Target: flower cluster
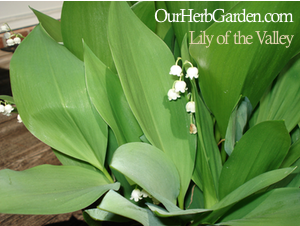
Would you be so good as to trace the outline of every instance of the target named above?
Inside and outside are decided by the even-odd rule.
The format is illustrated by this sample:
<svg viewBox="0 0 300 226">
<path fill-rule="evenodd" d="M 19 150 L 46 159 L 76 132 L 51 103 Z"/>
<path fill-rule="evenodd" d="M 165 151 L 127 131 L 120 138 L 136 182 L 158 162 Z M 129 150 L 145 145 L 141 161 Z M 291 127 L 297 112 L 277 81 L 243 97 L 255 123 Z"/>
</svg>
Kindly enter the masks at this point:
<svg viewBox="0 0 300 226">
<path fill-rule="evenodd" d="M 12 111 L 15 109 L 11 106 L 13 105 L 8 104 L 2 105 L 1 103 L 0 108 L 0 112 L 5 115 L 8 116 L 10 116 Z"/>
<path fill-rule="evenodd" d="M 179 57 L 176 62 L 176 64 L 171 67 L 170 72 L 169 74 L 180 77 L 179 78 L 179 80 L 176 80 L 173 85 L 173 86 L 168 92 L 168 98 L 171 102 L 171 100 L 175 100 L 178 98 L 180 98 L 180 93 L 185 93 L 187 89 L 187 86 L 183 78 L 182 68 L 178 65 L 178 61 L 182 58 Z M 188 68 L 186 72 L 186 78 L 190 78 L 191 80 L 194 78 L 198 78 L 198 69 L 192 65 L 192 63 L 188 61 L 187 60 L 184 64 L 188 63 L 189 64 L 192 66 Z"/>
<path fill-rule="evenodd" d="M 20 34 L 15 34 L 10 28 L 7 24 L 3 24 L 0 31 L 3 32 L 1 31 L 5 32 L 4 36 L 3 36 L 6 40 L 6 42 L 7 46 L 11 46 L 20 44 L 21 42 L 21 38 L 25 38 Z"/>
<path fill-rule="evenodd" d="M 182 68 L 178 65 L 178 61 L 182 58 L 179 57 L 176 62 L 171 68 L 169 74 L 180 77 L 179 78 L 179 80 L 177 80 L 173 83 L 173 87 L 168 91 L 168 97 L 169 101 L 173 100 L 177 100 L 177 98 L 180 98 L 180 93 L 185 93 L 187 90 L 187 86 L 184 80 L 182 80 L 183 75 L 182 70 Z M 194 123 L 193 122 L 193 116 L 192 114 L 195 113 L 195 102 L 194 102 L 191 94 L 188 94 L 190 100 L 186 105 L 186 111 L 191 115 L 190 132 L 191 134 L 195 134 L 197 133 L 197 129 Z M 190 66 L 186 71 L 186 75 L 185 78 L 190 78 L 190 80 L 193 80 L 193 78 L 198 78 L 198 68 L 194 67 L 192 63 L 188 61 L 185 61 L 184 64 L 190 64 L 191 68 Z"/>
<path fill-rule="evenodd" d="M 12 111 L 15 109 L 12 105 L 8 103 L 4 100 L 1 99 L 0 102 L 0 113 L 1 113 L 6 116 L 11 116 Z M 20 123 L 22 123 L 22 120 L 19 114 L 18 113 L 17 120 Z"/>
<path fill-rule="evenodd" d="M 135 202 L 139 202 L 138 201 L 148 197 L 152 198 L 153 204 L 159 205 L 157 204 L 161 203 L 153 197 L 146 191 L 144 189 L 141 191 L 137 188 L 132 191 L 130 200 L 134 200 Z"/>
</svg>

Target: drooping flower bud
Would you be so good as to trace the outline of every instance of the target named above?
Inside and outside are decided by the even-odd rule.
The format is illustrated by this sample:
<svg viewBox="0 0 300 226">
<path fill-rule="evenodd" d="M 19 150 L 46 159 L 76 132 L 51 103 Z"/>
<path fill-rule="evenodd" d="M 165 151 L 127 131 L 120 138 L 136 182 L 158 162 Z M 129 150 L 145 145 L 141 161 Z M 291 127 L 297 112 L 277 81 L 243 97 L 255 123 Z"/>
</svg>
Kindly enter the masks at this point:
<svg viewBox="0 0 300 226">
<path fill-rule="evenodd" d="M 13 39 L 14 43 L 16 44 L 20 44 L 21 40 L 19 37 L 17 37 Z"/>
<path fill-rule="evenodd" d="M 9 46 L 13 46 L 14 44 L 14 43 L 13 39 L 10 38 L 6 40 L 7 45 Z"/>
<path fill-rule="evenodd" d="M 187 103 L 186 106 L 186 111 L 188 112 L 195 113 L 195 102 L 193 101 L 191 101 Z"/>
<path fill-rule="evenodd" d="M 8 29 L 8 26 L 5 24 L 1 26 L 1 31 L 5 32 L 8 31 L 9 27 Z"/>
<path fill-rule="evenodd" d="M 180 97 L 179 93 L 174 90 L 176 89 L 170 89 L 168 92 L 168 98 L 171 102 L 171 100 L 176 100 L 177 98 L 181 98 Z"/>
<path fill-rule="evenodd" d="M 175 90 L 175 92 L 179 92 L 184 93 L 186 90 L 186 83 L 183 81 L 176 81 L 174 86 Z"/>
<path fill-rule="evenodd" d="M 190 134 L 196 134 L 197 132 L 197 128 L 192 122 L 190 125 Z"/>
<path fill-rule="evenodd" d="M 142 199 L 142 194 L 140 190 L 138 189 L 134 189 L 131 194 L 131 196 L 130 200 L 132 200 L 132 199 L 136 202 L 137 202 Z"/>
<path fill-rule="evenodd" d="M 191 79 L 196 78 L 198 78 L 198 69 L 195 67 L 189 67 L 187 70 L 186 78 L 190 77 L 189 78 Z"/>
<path fill-rule="evenodd" d="M 173 65 L 170 70 L 170 73 L 168 74 L 179 76 L 180 77 L 181 76 L 182 68 L 178 65 Z"/>
</svg>

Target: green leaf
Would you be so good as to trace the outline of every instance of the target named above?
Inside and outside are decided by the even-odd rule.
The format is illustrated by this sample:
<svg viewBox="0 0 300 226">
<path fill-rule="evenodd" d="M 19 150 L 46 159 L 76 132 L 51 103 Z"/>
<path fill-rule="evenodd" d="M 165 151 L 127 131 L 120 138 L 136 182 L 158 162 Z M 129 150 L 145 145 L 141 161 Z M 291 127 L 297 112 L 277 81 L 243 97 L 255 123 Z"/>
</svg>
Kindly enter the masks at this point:
<svg viewBox="0 0 300 226">
<path fill-rule="evenodd" d="M 157 225 L 158 226 L 167 225 L 169 224 L 165 224 L 158 219 L 150 210 L 145 209 L 133 204 L 131 202 L 112 190 L 110 190 L 105 196 L 102 201 L 98 208 L 102 210 L 116 214 L 125 217 L 129 218 L 141 223 L 142 225 L 147 226 Z"/>
<path fill-rule="evenodd" d="M 119 145 L 130 142 L 136 142 L 141 141 L 139 137 L 143 134 L 127 102 L 120 82 L 118 76 L 108 69 L 95 55 L 88 46 L 84 42 L 84 59 L 86 82 L 88 93 L 95 107 L 105 121 L 113 130 Z"/>
<path fill-rule="evenodd" d="M 235 203 L 249 196 L 258 191 L 279 181 L 286 177 L 293 172 L 296 168 L 286 168 L 282 169 L 279 169 L 266 172 L 255 177 L 246 182 L 226 196 L 219 202 L 211 208 L 214 209 L 221 209 L 225 207 Z"/>
<path fill-rule="evenodd" d="M 225 197 L 219 202 L 215 204 L 212 208 L 214 211 L 204 219 L 202 218 L 194 220 L 194 224 L 192 225 L 196 225 L 202 222 L 208 222 L 212 223 L 219 219 L 223 215 L 229 210 L 232 205 L 263 189 L 281 180 L 289 175 L 296 169 L 294 168 L 286 168 L 284 169 L 279 169 L 267 172 L 257 176 L 251 179 L 233 191 Z"/>
<path fill-rule="evenodd" d="M 66 1 L 63 5 L 62 12 L 61 21 L 63 41 L 65 46 L 80 59 L 83 60 L 83 53 L 82 38 L 86 43 L 93 51 L 98 58 L 115 73 L 114 63 L 111 54 L 107 37 L 108 15 L 110 5 L 110 1 L 104 1 L 74 2 L 70 2 Z"/>
<path fill-rule="evenodd" d="M 164 204 L 166 208 L 170 211 L 175 208 L 176 200 L 178 196 L 180 188 L 180 183 L 178 173 L 176 168 L 170 159 L 160 150 L 155 147 L 145 143 L 129 143 L 119 147 L 114 154 L 110 167 L 120 172 L 140 186 L 159 201 Z"/>
<path fill-rule="evenodd" d="M 142 2 L 138 2 L 131 7 L 132 10 L 147 27 L 154 32 L 155 32 L 156 26 L 156 21 L 154 17 L 153 16 L 155 13 L 155 5 L 154 1 L 140 1 Z"/>
<path fill-rule="evenodd" d="M 280 189 L 276 189 L 257 196 L 249 198 L 247 202 L 241 203 L 238 209 L 231 214 L 224 218 L 222 222 L 217 225 L 259 226 L 267 226 L 298 225 L 300 220 L 299 210 L 300 194 L 299 188 L 282 188 Z"/>
<path fill-rule="evenodd" d="M 56 150 L 52 148 L 52 152 L 53 151 L 55 155 L 58 159 L 63 165 L 74 166 L 79 166 L 88 169 L 93 170 L 99 172 L 99 170 L 93 166 L 88 163 L 78 159 L 74 158 Z"/>
<path fill-rule="evenodd" d="M 283 162 L 282 161 L 281 168 L 282 168 L 290 166 L 300 158 L 300 140 L 297 140 L 290 148 L 290 149 Z"/>
<path fill-rule="evenodd" d="M 123 222 L 128 221 L 128 219 L 112 213 L 102 210 L 98 208 L 94 208 L 92 209 L 88 209 L 83 212 L 85 212 L 93 219 L 99 221 L 106 221 L 119 222 Z"/>
<path fill-rule="evenodd" d="M 26 38 L 19 46 L 12 58 L 10 67 L 11 73 L 11 81 L 15 102 L 21 117 L 25 125 L 32 134 L 45 143 L 57 150 L 65 154 L 87 162 L 105 172 L 104 163 L 106 153 L 107 135 L 107 126 L 91 103 L 86 90 L 84 72 L 84 67 L 83 62 L 79 60 L 64 47 L 55 42 L 52 38 L 49 37 L 39 24 Z"/>
<path fill-rule="evenodd" d="M 240 186 L 249 180 L 265 172 L 276 169 L 280 166 L 288 151 L 290 144 L 290 138 L 283 121 L 266 121 L 255 126 L 246 132 L 237 144 L 233 152 L 224 165 L 219 180 L 219 195 L 221 199 Z"/>
<path fill-rule="evenodd" d="M 104 174 L 76 166 L 62 166 L 42 165 L 23 171 L 14 171 L 6 169 L 0 171 L 0 196 L 2 204 L 0 207 L 0 213 L 21 214 L 58 214 L 76 211 L 86 207 L 94 202 L 109 189 L 119 189 L 119 183 L 111 184 L 104 175 Z"/>
<path fill-rule="evenodd" d="M 300 107 L 300 91 L 299 87 L 300 79 L 300 61 L 299 56 L 294 59 L 287 65 L 288 69 L 282 71 L 270 90 L 265 95 L 260 102 L 259 111 L 256 121 L 256 123 L 269 120 L 284 120 L 287 128 L 289 132 L 300 122 L 300 113 L 299 115 Z"/>
<path fill-rule="evenodd" d="M 167 44 L 170 50 L 173 50 L 174 46 L 173 47 L 174 43 L 175 36 L 173 28 L 171 23 L 166 21 L 167 22 L 162 23 L 156 22 L 156 29 L 155 33 Z M 156 10 L 160 9 L 164 9 L 167 10 L 166 6 L 166 2 L 162 1 L 155 1 Z M 158 20 L 163 20 L 163 16 L 162 14 L 158 14 Z"/>
<path fill-rule="evenodd" d="M 240 2 L 228 12 L 233 13 L 241 13 L 244 8 L 248 12 L 255 12 L 261 15 L 276 13 L 284 13 L 289 12 L 293 16 L 293 23 L 274 23 L 252 22 L 254 23 L 229 22 L 215 23 L 207 29 L 205 35 L 214 35 L 212 43 L 208 48 L 202 44 L 190 44 L 190 51 L 191 54 L 198 64 L 199 68 L 199 82 L 205 103 L 212 112 L 215 117 L 222 136 L 224 137 L 231 113 L 240 95 L 247 96 L 254 109 L 267 88 L 285 65 L 299 50 L 300 46 L 300 36 L 295 35 L 298 31 L 300 25 L 300 21 L 297 17 L 297 9 L 300 3 L 288 2 Z M 265 30 L 267 35 L 273 35 L 273 31 L 278 31 L 280 35 L 284 34 L 289 36 L 294 35 L 290 46 L 278 44 L 269 45 L 268 43 L 260 43 L 257 33 L 258 31 L 262 37 Z M 251 35 L 254 38 L 250 40 L 253 44 L 243 44 L 245 39 L 241 38 L 242 44 L 234 44 L 234 34 L 238 33 L 245 36 Z M 228 44 L 218 44 L 216 40 L 219 35 L 225 35 L 227 31 L 230 31 L 228 40 Z M 198 43 L 199 37 L 192 42 Z"/>
<path fill-rule="evenodd" d="M 174 57 L 165 43 L 144 25 L 134 14 L 125 2 L 112 2 L 109 15 L 108 35 L 112 52 L 125 95 L 131 108 L 145 135 L 152 144 L 165 152 L 172 160 L 176 166 L 180 175 L 181 183 L 181 190 L 179 199 L 180 205 L 183 207 L 184 196 L 189 184 L 192 174 L 194 166 L 195 146 L 195 136 L 189 135 L 189 117 L 185 110 L 186 100 L 183 98 L 170 102 L 167 97 L 168 90 L 172 88 L 174 80 L 173 76 L 169 75 L 170 68 L 174 63 Z"/>
<path fill-rule="evenodd" d="M 190 15 L 190 11 L 192 14 L 201 13 L 205 13 L 204 9 L 207 9 L 207 14 L 210 13 L 212 14 L 216 9 L 224 9 L 224 12 L 228 11 L 228 10 L 238 3 L 235 1 L 167 1 L 166 3 L 168 11 L 171 15 L 170 16 L 170 20 L 173 21 L 172 25 L 175 31 L 176 36 L 178 40 L 178 43 L 182 43 L 183 38 L 185 34 L 188 34 L 188 39 L 190 44 L 191 36 L 191 31 L 198 33 L 205 30 L 215 22 L 212 20 L 209 22 L 194 22 L 193 16 L 185 16 L 184 19 L 185 22 L 181 22 L 183 17 L 179 16 L 178 21 L 180 22 L 175 22 L 177 19 L 175 15 L 173 19 L 173 13 L 175 14 L 182 13 L 182 9 L 184 10 L 183 13 L 185 15 Z M 157 14 L 159 21 L 167 20 L 161 23 L 168 23 L 168 19 L 166 19 L 164 11 L 160 10 Z M 215 14 L 216 20 L 221 15 L 221 11 L 217 10 Z M 200 20 L 200 17 L 195 16 L 195 20 Z M 195 36 L 197 35 L 193 34 L 195 38 Z M 206 17 L 209 19 L 209 16 Z"/>
<path fill-rule="evenodd" d="M 247 123 L 249 118 L 252 111 L 252 107 L 250 102 L 248 98 L 246 97 L 244 98 L 239 100 L 237 105 L 234 109 L 230 117 L 225 137 L 225 143 L 224 148 L 227 154 L 230 156 L 233 150 L 235 145 L 241 138 L 244 132 L 244 129 Z"/>
<path fill-rule="evenodd" d="M 204 205 L 204 200 L 203 193 L 197 185 L 192 182 L 189 187 L 189 190 L 188 190 L 185 202 L 185 209 L 201 209 L 205 208 Z"/>
<path fill-rule="evenodd" d="M 178 216 L 193 215 L 208 212 L 212 210 L 206 209 L 192 209 L 184 210 L 178 209 L 177 211 L 173 211 L 169 212 L 159 206 L 153 205 L 155 204 L 147 203 L 147 205 L 150 209 L 151 211 L 155 212 L 158 216 L 163 217 L 171 217 Z"/>
<path fill-rule="evenodd" d="M 50 36 L 57 42 L 61 42 L 63 41 L 61 31 L 61 23 L 60 21 L 46 15 L 30 7 L 29 7 L 34 13 L 43 27 Z"/>
<path fill-rule="evenodd" d="M 121 186 L 119 190 L 122 195 L 126 198 L 130 198 L 131 196 L 132 189 L 131 185 L 128 181 L 126 177 L 121 173 L 114 169 L 110 168 L 111 171 L 116 180 L 121 183 Z M 112 130 L 109 127 L 108 132 L 108 142 L 107 149 L 106 162 L 108 168 L 113 158 L 113 155 L 119 146 L 117 142 L 116 138 Z"/>
<path fill-rule="evenodd" d="M 195 117 L 196 115 L 196 122 L 198 138 L 197 153 L 195 167 L 193 175 L 193 179 L 198 186 L 202 189 L 204 197 L 204 203 L 206 208 L 209 208 L 213 205 L 218 201 L 218 182 L 220 175 L 222 167 L 221 158 L 220 153 L 218 147 L 214 138 L 213 125 L 212 119 L 210 114 L 208 110 L 199 96 L 195 91 L 196 88 L 194 80 L 192 83 L 193 85 L 196 110 Z"/>
<path fill-rule="evenodd" d="M 4 100 L 9 104 L 14 104 L 15 103 L 13 97 L 6 95 L 0 95 L 0 99 Z"/>
<path fill-rule="evenodd" d="M 295 127 L 290 133 L 292 144 L 293 144 L 300 139 L 300 129 L 298 125 L 295 126 Z"/>
</svg>

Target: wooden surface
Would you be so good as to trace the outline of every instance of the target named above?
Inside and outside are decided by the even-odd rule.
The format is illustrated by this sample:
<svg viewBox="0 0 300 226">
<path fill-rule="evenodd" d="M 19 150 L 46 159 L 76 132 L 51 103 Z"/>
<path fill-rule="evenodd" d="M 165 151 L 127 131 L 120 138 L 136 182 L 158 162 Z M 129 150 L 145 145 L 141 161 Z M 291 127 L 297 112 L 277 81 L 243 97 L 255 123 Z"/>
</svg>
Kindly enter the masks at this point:
<svg viewBox="0 0 300 226">
<path fill-rule="evenodd" d="M 45 164 L 60 165 L 60 163 L 50 148 L 50 147 L 43 143 L 32 135 L 25 127 L 22 123 L 18 123 L 16 118 L 18 114 L 13 114 L 10 116 L 5 116 L 0 113 L 0 169 L 24 170 L 38 165 Z M 81 210 L 73 213 L 57 215 L 22 215 L 0 214 L 0 226 L 40 226 L 44 225 L 63 226 L 84 226 L 88 225 L 83 220 Z M 0 199 L 0 205 L 4 205 L 3 204 Z"/>
</svg>

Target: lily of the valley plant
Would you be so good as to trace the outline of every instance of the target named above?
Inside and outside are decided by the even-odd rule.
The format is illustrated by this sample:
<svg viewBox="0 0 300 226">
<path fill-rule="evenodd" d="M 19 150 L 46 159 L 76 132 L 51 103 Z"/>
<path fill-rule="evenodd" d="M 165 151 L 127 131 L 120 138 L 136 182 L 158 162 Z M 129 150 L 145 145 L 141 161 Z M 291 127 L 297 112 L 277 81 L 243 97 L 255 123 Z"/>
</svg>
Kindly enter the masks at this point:
<svg viewBox="0 0 300 226">
<path fill-rule="evenodd" d="M 32 134 L 51 147 L 63 165 L 59 166 L 43 165 L 19 172 L 7 169 L 0 171 L 0 212 L 11 214 L 56 214 L 82 210 L 87 223 L 91 225 L 102 225 L 107 221 L 118 222 L 127 225 L 264 225 L 300 225 L 300 177 L 299 173 L 300 155 L 300 65 L 299 2 L 152 2 L 148 1 L 133 4 L 125 2 L 64 2 L 60 22 L 33 9 L 40 22 L 15 50 L 10 66 L 13 102 L 2 96 L 1 111 L 9 104 L 15 104 L 24 124 Z M 292 13 L 294 22 L 262 23 L 234 22 L 157 22 L 154 15 L 157 9 L 163 9 L 171 15 L 183 9 L 192 9 L 196 12 L 213 11 L 221 8 L 227 13 L 240 13 L 244 9 L 250 13 L 270 14 Z M 232 35 L 236 33 L 253 36 L 253 44 L 234 44 L 231 35 L 228 44 L 219 44 L 214 40 L 210 45 L 197 44 L 202 37 L 198 37 L 191 42 L 190 31 L 206 31 L 206 35 L 224 35 L 230 30 Z M 261 43 L 257 38 L 256 31 L 264 32 L 271 37 L 274 30 L 283 35 L 294 35 L 291 45 L 287 48 L 279 43 Z M 166 14 L 156 14 L 161 18 Z"/>
</svg>

